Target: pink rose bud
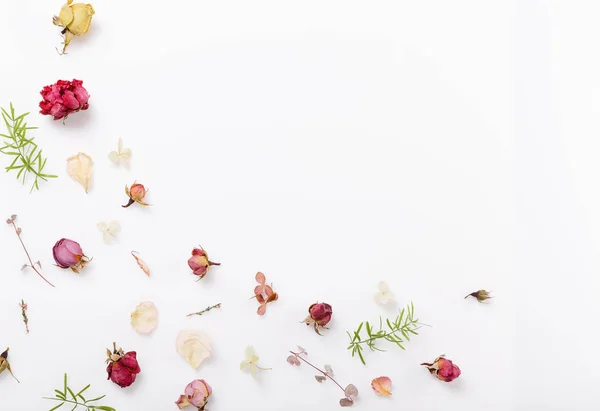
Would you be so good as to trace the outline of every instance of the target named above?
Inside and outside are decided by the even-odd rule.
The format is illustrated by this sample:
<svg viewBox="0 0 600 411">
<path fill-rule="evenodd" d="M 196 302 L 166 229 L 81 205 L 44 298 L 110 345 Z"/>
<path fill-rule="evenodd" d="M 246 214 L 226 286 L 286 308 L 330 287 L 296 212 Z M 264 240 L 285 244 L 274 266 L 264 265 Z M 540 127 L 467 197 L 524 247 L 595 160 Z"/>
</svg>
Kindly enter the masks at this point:
<svg viewBox="0 0 600 411">
<path fill-rule="evenodd" d="M 122 349 L 117 350 L 115 342 L 113 345 L 114 349 L 112 353 L 107 348 L 108 360 L 107 358 L 108 365 L 106 370 L 108 374 L 108 379 L 122 388 L 130 386 L 136 379 L 136 377 L 141 371 L 137 360 L 135 351 L 125 353 Z"/>
<path fill-rule="evenodd" d="M 44 87 L 40 93 L 44 99 L 38 104 L 41 109 L 40 113 L 44 115 L 52 115 L 54 120 L 65 118 L 72 113 L 82 110 L 87 110 L 89 106 L 88 102 L 89 98 L 89 94 L 83 86 L 83 81 L 74 79 L 73 81 L 62 80 L 58 80 L 56 84 Z"/>
<path fill-rule="evenodd" d="M 447 359 L 443 356 L 439 356 L 441 357 L 436 358 L 433 363 L 422 363 L 421 365 L 427 366 L 430 373 L 434 375 L 439 379 L 446 382 L 450 382 L 457 378 L 461 375 L 461 369 L 450 360 Z"/>
<path fill-rule="evenodd" d="M 70 268 L 73 272 L 79 273 L 79 270 L 83 269 L 88 262 L 91 261 L 83 252 L 81 246 L 76 242 L 72 240 L 63 238 L 56 243 L 53 248 L 53 256 L 57 266 L 65 269 Z"/>
<path fill-rule="evenodd" d="M 219 267 L 220 263 L 216 263 L 209 260 L 207 254 L 204 249 L 200 248 L 194 248 L 192 251 L 192 257 L 189 257 L 188 264 L 194 275 L 198 275 L 201 280 L 208 272 L 210 266 L 215 265 Z"/>
<path fill-rule="evenodd" d="M 143 184 L 135 183 L 130 188 L 126 186 L 125 191 L 129 198 L 128 204 L 121 206 L 127 208 L 135 202 L 141 205 L 146 206 L 150 206 L 142 200 L 145 198 L 147 191 Z"/>
<path fill-rule="evenodd" d="M 325 328 L 331 319 L 332 313 L 332 308 L 330 304 L 324 303 L 318 303 L 312 304 L 309 308 L 309 315 L 303 322 L 308 325 L 313 324 L 316 333 L 321 335 L 319 331 L 319 327 Z"/>
<path fill-rule="evenodd" d="M 196 407 L 200 411 L 204 410 L 209 398 L 212 394 L 212 389 L 206 381 L 197 379 L 188 384 L 184 392 L 175 403 L 180 410 L 190 405 Z"/>
</svg>

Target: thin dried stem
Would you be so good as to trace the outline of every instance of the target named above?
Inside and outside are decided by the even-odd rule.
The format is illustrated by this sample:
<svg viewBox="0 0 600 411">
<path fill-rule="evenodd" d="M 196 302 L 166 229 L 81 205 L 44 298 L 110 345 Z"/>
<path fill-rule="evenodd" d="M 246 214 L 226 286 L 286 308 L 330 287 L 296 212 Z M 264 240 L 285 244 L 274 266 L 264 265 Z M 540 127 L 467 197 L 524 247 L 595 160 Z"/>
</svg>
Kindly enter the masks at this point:
<svg viewBox="0 0 600 411">
<path fill-rule="evenodd" d="M 29 267 L 33 269 L 44 281 L 50 285 L 50 286 L 55 287 L 55 286 L 46 279 L 38 270 L 35 266 L 27 249 L 21 237 L 21 232 L 17 227 L 14 221 L 14 219 L 10 219 L 10 224 L 12 225 L 25 252 L 29 261 L 29 265 L 26 265 Z"/>
<path fill-rule="evenodd" d="M 292 351 L 289 352 L 292 354 L 298 359 L 302 361 L 316 370 L 321 373 L 327 378 L 328 378 L 333 382 L 345 393 L 345 390 L 331 375 L 315 366 L 307 360 L 303 358 L 300 354 L 301 353 L 296 353 Z"/>
</svg>

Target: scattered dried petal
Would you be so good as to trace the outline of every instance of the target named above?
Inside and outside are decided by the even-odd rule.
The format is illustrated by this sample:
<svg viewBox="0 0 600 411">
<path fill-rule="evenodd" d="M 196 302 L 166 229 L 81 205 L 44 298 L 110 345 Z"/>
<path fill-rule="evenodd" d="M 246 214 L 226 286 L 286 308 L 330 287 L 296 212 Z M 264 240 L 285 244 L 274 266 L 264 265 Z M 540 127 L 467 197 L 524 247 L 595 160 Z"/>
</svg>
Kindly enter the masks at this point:
<svg viewBox="0 0 600 411">
<path fill-rule="evenodd" d="M 143 302 L 139 304 L 131 315 L 131 325 L 138 333 L 143 334 L 149 334 L 156 328 L 158 319 L 158 314 L 157 310 L 155 306 L 152 302 Z"/>
<path fill-rule="evenodd" d="M 147 276 L 150 276 L 150 270 L 148 264 L 147 266 L 146 262 L 136 255 L 139 254 L 135 251 L 131 251 L 131 255 L 135 258 L 136 261 L 139 266 Z"/>
<path fill-rule="evenodd" d="M 346 398 L 341 398 L 339 402 L 342 407 L 346 407 L 351 406 L 354 404 L 353 400 Z"/>
<path fill-rule="evenodd" d="M 67 161 L 67 171 L 70 176 L 84 187 L 86 193 L 88 192 L 89 188 L 92 170 L 93 162 L 92 158 L 88 155 L 80 152 L 78 154 L 68 158 Z"/>
<path fill-rule="evenodd" d="M 176 343 L 177 351 L 183 359 L 190 364 L 194 369 L 198 369 L 202 362 L 211 356 L 211 344 L 209 338 L 203 333 L 199 331 L 186 329 L 180 332 L 177 338 Z"/>
<path fill-rule="evenodd" d="M 291 355 L 287 357 L 287 362 L 291 364 L 291 365 L 295 365 L 299 366 L 300 365 L 300 361 L 293 355 Z"/>
<path fill-rule="evenodd" d="M 371 386 L 375 392 L 379 395 L 384 396 L 392 396 L 391 390 L 392 384 L 391 378 L 383 376 L 373 379 L 371 383 Z"/>
<path fill-rule="evenodd" d="M 315 379 L 320 383 L 324 382 L 326 379 L 326 377 L 319 375 L 315 375 Z"/>
<path fill-rule="evenodd" d="M 358 396 L 358 391 L 356 387 L 352 384 L 350 384 L 345 388 L 344 392 L 347 398 L 351 399 L 351 401 L 354 397 Z"/>
</svg>

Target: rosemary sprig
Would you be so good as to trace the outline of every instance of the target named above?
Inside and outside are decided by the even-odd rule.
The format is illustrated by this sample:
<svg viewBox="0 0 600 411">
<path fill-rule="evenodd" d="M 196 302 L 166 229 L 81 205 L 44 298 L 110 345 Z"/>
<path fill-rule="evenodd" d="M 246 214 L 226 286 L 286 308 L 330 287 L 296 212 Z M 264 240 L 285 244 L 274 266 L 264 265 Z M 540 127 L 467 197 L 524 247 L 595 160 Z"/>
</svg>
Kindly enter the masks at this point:
<svg viewBox="0 0 600 411">
<path fill-rule="evenodd" d="M 48 159 L 42 157 L 42 151 L 34 141 L 34 137 L 27 137 L 27 131 L 37 129 L 37 127 L 28 127 L 25 118 L 30 113 L 28 112 L 15 117 L 15 111 L 11 101 L 10 106 L 10 113 L 1 107 L 2 117 L 7 129 L 7 134 L 0 134 L 6 140 L 4 146 L 0 147 L 0 153 L 15 157 L 10 165 L 5 168 L 7 172 L 11 170 L 17 170 L 17 179 L 22 179 L 22 183 L 25 184 L 26 178 L 31 172 L 35 177 L 30 193 L 35 189 L 39 189 L 39 179 L 46 181 L 50 178 L 55 178 L 58 176 L 42 173 Z"/>
<path fill-rule="evenodd" d="M 105 395 L 91 399 L 86 400 L 82 394 L 91 386 L 89 384 L 75 394 L 73 390 L 68 386 L 67 379 L 67 375 L 65 372 L 64 377 L 63 392 L 55 388 L 55 397 L 44 397 L 42 398 L 54 401 L 60 401 L 60 404 L 59 404 L 48 411 L 52 411 L 56 410 L 66 403 L 75 405 L 71 410 L 76 410 L 80 406 L 89 411 L 116 411 L 116 409 L 108 406 L 94 405 L 90 403 L 96 402 L 104 398 Z"/>
<path fill-rule="evenodd" d="M 211 306 L 208 307 L 201 311 L 188 314 L 187 317 L 193 316 L 196 315 L 200 316 L 209 311 L 216 308 L 220 308 L 221 307 L 221 303 L 218 303 L 218 304 Z"/>
<path fill-rule="evenodd" d="M 412 302 L 407 307 L 402 309 L 397 317 L 392 321 L 384 319 L 388 329 L 384 329 L 382 316 L 379 320 L 379 330 L 375 332 L 372 325 L 367 321 L 361 323 L 353 334 L 347 332 L 350 339 L 350 344 L 347 349 L 352 351 L 352 356 L 358 355 L 362 363 L 366 365 L 362 350 L 366 346 L 372 351 L 385 351 L 375 346 L 377 340 L 386 340 L 395 344 L 403 350 L 405 350 L 403 343 L 410 341 L 410 334 L 419 335 L 416 331 L 424 324 L 420 324 L 418 319 L 414 318 L 414 306 Z M 365 328 L 367 336 L 363 338 L 360 333 Z"/>
</svg>

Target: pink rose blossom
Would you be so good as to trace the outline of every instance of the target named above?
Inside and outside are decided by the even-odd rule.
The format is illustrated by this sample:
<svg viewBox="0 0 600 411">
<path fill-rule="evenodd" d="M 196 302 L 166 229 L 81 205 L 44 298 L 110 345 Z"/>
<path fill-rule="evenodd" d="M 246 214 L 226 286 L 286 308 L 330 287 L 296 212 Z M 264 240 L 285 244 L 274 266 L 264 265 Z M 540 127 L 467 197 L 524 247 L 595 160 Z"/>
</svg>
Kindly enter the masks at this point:
<svg viewBox="0 0 600 411">
<path fill-rule="evenodd" d="M 309 315 L 303 322 L 308 325 L 313 324 L 316 333 L 321 335 L 319 331 L 319 327 L 325 328 L 331 319 L 332 315 L 332 308 L 330 304 L 324 303 L 314 303 L 309 308 Z"/>
<path fill-rule="evenodd" d="M 90 260 L 85 256 L 79 243 L 69 239 L 63 238 L 56 243 L 53 248 L 53 256 L 57 266 L 65 269 L 69 268 L 75 272 L 79 273 L 79 270 L 83 268 Z"/>
<path fill-rule="evenodd" d="M 108 374 L 108 379 L 123 388 L 130 386 L 136 379 L 137 374 L 141 372 L 137 359 L 136 353 L 135 351 L 124 353 L 122 349 L 116 350 L 116 345 L 114 344 L 115 349 L 112 354 L 108 349 L 107 352 L 109 355 L 107 362 L 109 363 L 106 370 Z"/>
<path fill-rule="evenodd" d="M 58 80 L 56 84 L 44 87 L 40 93 L 44 99 L 39 104 L 41 109 L 40 113 L 44 115 L 52 115 L 54 120 L 65 118 L 72 113 L 82 110 L 87 110 L 89 106 L 88 102 L 89 98 L 89 94 L 83 86 L 83 81 L 74 79 L 73 81 L 62 80 Z"/>
<path fill-rule="evenodd" d="M 209 398 L 212 394 L 212 389 L 208 383 L 204 380 L 196 379 L 187 385 L 185 389 L 184 394 L 180 396 L 178 400 L 175 402 L 179 409 L 182 409 L 190 405 L 196 407 L 200 411 L 204 410 Z"/>
<path fill-rule="evenodd" d="M 210 266 L 214 265 L 218 266 L 221 263 L 216 263 L 209 260 L 207 254 L 204 249 L 200 248 L 194 248 L 192 251 L 192 256 L 188 260 L 188 264 L 194 275 L 196 275 L 201 279 L 208 273 Z"/>
<path fill-rule="evenodd" d="M 434 375 L 439 379 L 446 382 L 450 382 L 461 376 L 461 369 L 450 360 L 447 359 L 443 356 L 439 356 L 441 357 L 436 358 L 433 363 L 422 363 L 421 365 L 427 366 L 430 373 Z"/>
</svg>

